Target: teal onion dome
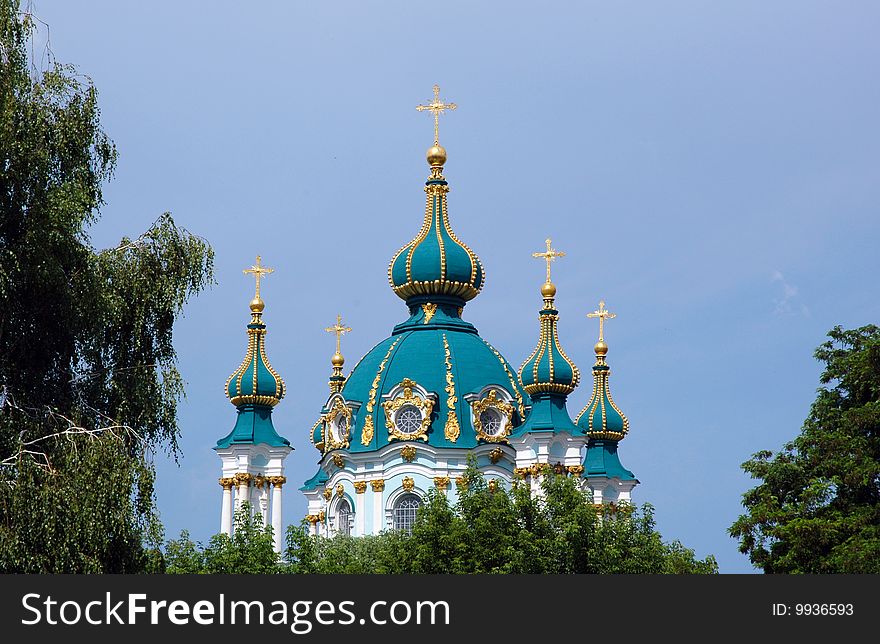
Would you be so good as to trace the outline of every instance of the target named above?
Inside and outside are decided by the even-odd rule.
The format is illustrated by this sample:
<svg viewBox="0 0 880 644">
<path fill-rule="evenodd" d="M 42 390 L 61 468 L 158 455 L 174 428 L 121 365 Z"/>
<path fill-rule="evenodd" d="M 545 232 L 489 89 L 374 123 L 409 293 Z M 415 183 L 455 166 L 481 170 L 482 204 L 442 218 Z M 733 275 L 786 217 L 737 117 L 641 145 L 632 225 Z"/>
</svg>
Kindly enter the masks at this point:
<svg viewBox="0 0 880 644">
<path fill-rule="evenodd" d="M 579 369 L 565 353 L 559 342 L 557 328 L 558 312 L 554 307 L 554 299 L 556 288 L 548 281 L 542 288 L 544 299 L 544 308 L 539 312 L 540 334 L 537 346 L 520 368 L 520 378 L 524 388 L 528 394 L 550 393 L 566 395 L 572 393 L 579 383 L 580 377 Z"/>
<path fill-rule="evenodd" d="M 286 392 L 284 381 L 270 364 L 265 352 L 266 325 L 262 323 L 261 317 L 264 305 L 261 299 L 256 298 L 251 302 L 252 320 L 247 326 L 248 346 L 246 355 L 242 363 L 229 377 L 226 382 L 226 394 L 232 404 L 238 406 L 246 403 L 268 406 L 276 406 L 283 398 Z"/>
<path fill-rule="evenodd" d="M 447 296 L 465 302 L 477 296 L 484 284 L 484 271 L 479 258 L 469 247 L 457 238 L 450 225 L 447 206 L 448 184 L 441 173 L 446 157 L 445 150 L 438 145 L 429 150 L 428 159 L 433 171 L 425 186 L 427 197 L 424 221 L 422 227 L 414 239 L 403 247 L 393 256 L 388 269 L 388 278 L 393 291 L 401 298 L 408 301 L 419 296 Z"/>
<path fill-rule="evenodd" d="M 272 422 L 272 410 L 283 398 L 286 392 L 285 383 L 269 362 L 265 352 L 266 325 L 262 321 L 263 301 L 257 296 L 250 303 L 252 318 L 247 326 L 248 344 L 246 355 L 242 363 L 227 379 L 225 387 L 226 395 L 237 408 L 237 416 L 235 425 L 230 433 L 218 441 L 215 449 L 223 449 L 238 444 L 265 444 L 277 447 L 290 447 L 289 441 L 277 433 Z"/>
<path fill-rule="evenodd" d="M 593 374 L 594 386 L 591 398 L 575 419 L 577 425 L 592 438 L 618 441 L 624 438 L 629 429 L 629 421 L 613 401 L 609 386 L 610 369 L 606 362 L 606 356 L 608 348 L 604 341 L 600 339 L 595 348 L 597 360 L 593 368 Z"/>
</svg>

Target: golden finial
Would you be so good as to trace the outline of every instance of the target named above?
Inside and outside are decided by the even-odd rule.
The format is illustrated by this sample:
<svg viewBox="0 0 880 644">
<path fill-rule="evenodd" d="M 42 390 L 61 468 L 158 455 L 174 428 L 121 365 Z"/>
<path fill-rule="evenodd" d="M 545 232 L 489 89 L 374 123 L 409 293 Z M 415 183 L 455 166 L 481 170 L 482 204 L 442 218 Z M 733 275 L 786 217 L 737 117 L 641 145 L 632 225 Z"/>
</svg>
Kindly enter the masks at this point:
<svg viewBox="0 0 880 644">
<path fill-rule="evenodd" d="M 262 312 L 264 305 L 260 295 L 260 284 L 261 278 L 274 272 L 274 268 L 264 267 L 261 263 L 261 256 L 257 254 L 255 265 L 247 269 L 243 269 L 243 274 L 253 274 L 256 280 L 256 285 L 255 296 L 250 305 L 251 310 L 255 313 Z"/>
<path fill-rule="evenodd" d="M 556 289 L 551 280 L 551 263 L 557 258 L 566 256 L 565 252 L 556 250 L 551 247 L 551 238 L 545 239 L 546 247 L 546 251 L 532 253 L 533 257 L 538 258 L 545 259 L 546 263 L 546 281 L 541 289 L 542 295 L 546 298 L 550 298 L 554 297 L 556 293 Z"/>
<path fill-rule="evenodd" d="M 341 353 L 341 336 L 348 332 L 352 331 L 351 327 L 343 326 L 341 315 L 337 315 L 336 325 L 324 329 L 326 332 L 335 333 L 336 335 L 336 352 L 330 360 L 334 367 L 341 367 L 344 363 L 344 359 Z"/>
<path fill-rule="evenodd" d="M 433 101 L 426 105 L 419 105 L 415 107 L 419 112 L 426 111 L 431 111 L 434 116 L 434 146 L 439 147 L 439 115 L 446 110 L 455 110 L 458 106 L 454 103 L 445 103 L 439 99 L 439 94 L 440 88 L 436 83 L 433 87 Z"/>
<path fill-rule="evenodd" d="M 601 355 L 604 356 L 607 352 L 608 348 L 604 341 L 604 321 L 607 319 L 612 319 L 616 317 L 616 314 L 605 309 L 605 301 L 600 301 L 598 309 L 595 311 L 587 314 L 587 318 L 599 318 L 599 339 L 594 348 L 597 355 Z"/>
</svg>

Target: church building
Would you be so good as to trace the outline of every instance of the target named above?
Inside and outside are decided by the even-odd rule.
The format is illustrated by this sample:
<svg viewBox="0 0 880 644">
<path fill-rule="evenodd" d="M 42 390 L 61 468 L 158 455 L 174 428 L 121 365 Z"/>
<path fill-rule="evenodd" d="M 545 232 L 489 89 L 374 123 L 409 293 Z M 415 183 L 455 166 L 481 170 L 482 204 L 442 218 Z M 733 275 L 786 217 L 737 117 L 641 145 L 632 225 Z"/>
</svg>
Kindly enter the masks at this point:
<svg viewBox="0 0 880 644">
<path fill-rule="evenodd" d="M 281 549 L 281 495 L 287 480 L 299 479 L 308 504 L 308 522 L 314 535 L 365 535 L 410 528 L 425 495 L 434 488 L 454 502 L 471 456 L 491 487 L 508 488 L 518 479 L 540 495 L 542 477 L 553 471 L 577 478 L 596 504 L 629 501 L 638 479 L 620 463 L 618 447 L 630 424 L 611 397 L 604 322 L 616 316 L 605 309 L 604 301 L 588 316 L 599 320 L 599 338 L 594 348 L 593 393 L 573 421 L 566 404 L 580 382 L 581 372 L 562 347 L 558 332 L 559 312 L 555 306 L 556 287 L 551 280 L 551 262 L 565 254 L 546 240 L 546 249 L 533 255 L 546 262 L 546 278 L 536 294 L 539 322 L 535 349 L 518 370 L 465 318 L 465 308 L 484 289 L 484 270 L 479 258 L 453 231 L 446 200 L 450 187 L 443 173 L 448 153 L 439 143 L 438 115 L 457 106 L 442 102 L 436 85 L 432 102 L 416 108 L 434 114 L 434 144 L 427 152 L 428 171 L 424 219 L 414 238 L 393 255 L 387 270 L 388 285 L 405 303 L 407 317 L 394 326 L 389 337 L 377 343 L 345 377 L 340 337 L 349 330 L 340 318 L 327 330 L 336 334 L 336 353 L 332 356 L 329 395 L 308 435 L 317 457 L 316 471 L 285 475 L 284 460 L 292 449 L 290 441 L 274 431 L 272 411 L 285 395 L 285 383 L 270 365 L 265 349 L 264 305 L 259 292 L 260 278 L 271 271 L 259 261 L 248 271 L 257 278 L 257 292 L 251 303 L 246 358 L 226 382 L 226 393 L 239 412 L 232 431 L 214 447 L 222 462 L 221 530 L 231 534 L 233 510 L 246 500 L 275 531 L 276 549 Z M 297 435 L 295 445 L 305 445 L 305 436 Z"/>
</svg>

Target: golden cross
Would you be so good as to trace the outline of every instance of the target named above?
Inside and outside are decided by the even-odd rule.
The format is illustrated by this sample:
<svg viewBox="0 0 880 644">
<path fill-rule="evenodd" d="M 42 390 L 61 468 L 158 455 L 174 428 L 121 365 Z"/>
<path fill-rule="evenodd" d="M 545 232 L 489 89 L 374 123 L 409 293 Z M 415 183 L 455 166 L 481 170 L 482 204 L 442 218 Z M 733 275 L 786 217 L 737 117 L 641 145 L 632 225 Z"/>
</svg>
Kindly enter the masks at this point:
<svg viewBox="0 0 880 644">
<path fill-rule="evenodd" d="M 457 106 L 455 103 L 445 103 L 440 100 L 439 95 L 439 86 L 434 84 L 433 89 L 434 98 L 432 102 L 426 105 L 419 105 L 415 108 L 420 112 L 425 111 L 431 111 L 434 116 L 434 145 L 439 145 L 439 115 L 446 110 L 455 110 Z"/>
<path fill-rule="evenodd" d="M 334 326 L 326 328 L 324 331 L 336 333 L 336 353 L 341 355 L 341 345 L 340 340 L 341 336 L 348 332 L 352 331 L 351 327 L 347 327 L 342 324 L 341 315 L 337 315 L 337 320 Z"/>
<path fill-rule="evenodd" d="M 546 252 L 538 252 L 531 254 L 536 258 L 542 258 L 546 260 L 546 281 L 551 283 L 551 262 L 560 257 L 564 257 L 566 253 L 562 251 L 558 251 L 552 248 L 551 247 L 551 238 L 546 238 Z"/>
<path fill-rule="evenodd" d="M 599 340 L 604 342 L 604 321 L 607 319 L 612 319 L 616 317 L 616 314 L 610 312 L 605 309 L 605 302 L 600 300 L 599 307 L 596 311 L 587 314 L 587 317 L 592 318 L 599 318 Z"/>
<path fill-rule="evenodd" d="M 256 290 L 255 299 L 260 299 L 260 281 L 263 276 L 270 274 L 275 271 L 273 268 L 265 267 L 261 265 L 261 256 L 258 255 L 254 266 L 243 270 L 243 273 L 248 274 L 253 274 L 256 280 Z"/>
</svg>

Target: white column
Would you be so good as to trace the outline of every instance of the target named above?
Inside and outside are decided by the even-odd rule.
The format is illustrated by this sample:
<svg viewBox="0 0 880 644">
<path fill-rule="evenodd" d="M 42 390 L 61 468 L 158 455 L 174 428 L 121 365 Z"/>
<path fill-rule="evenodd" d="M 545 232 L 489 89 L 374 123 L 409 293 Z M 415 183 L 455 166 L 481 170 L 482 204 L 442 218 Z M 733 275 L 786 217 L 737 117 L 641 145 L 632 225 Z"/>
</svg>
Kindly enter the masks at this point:
<svg viewBox="0 0 880 644">
<path fill-rule="evenodd" d="M 220 529 L 222 533 L 229 535 L 232 533 L 232 509 L 233 499 L 232 488 L 235 480 L 228 478 L 221 478 L 219 483 L 223 486 L 221 516 L 221 525 Z"/>
<path fill-rule="evenodd" d="M 373 523 L 372 534 L 377 534 L 385 528 L 385 514 L 383 500 L 385 485 L 384 480 L 375 480 L 370 482 L 373 500 Z"/>
<path fill-rule="evenodd" d="M 360 483 L 355 483 L 355 489 L 356 493 L 355 498 L 355 523 L 354 536 L 363 536 L 365 529 L 365 494 L 366 482 L 361 482 L 364 486 L 363 490 L 358 489 L 357 486 Z"/>
<path fill-rule="evenodd" d="M 272 509 L 271 516 L 275 551 L 280 553 L 282 548 L 282 485 L 286 482 L 286 478 L 282 476 L 276 476 L 269 479 L 273 486 L 272 495 Z"/>
<path fill-rule="evenodd" d="M 251 475 L 248 473 L 241 473 L 236 474 L 235 478 L 238 483 L 238 488 L 236 496 L 235 509 L 237 511 L 242 508 L 243 503 L 250 501 L 249 495 L 250 491 L 250 485 Z"/>
</svg>

